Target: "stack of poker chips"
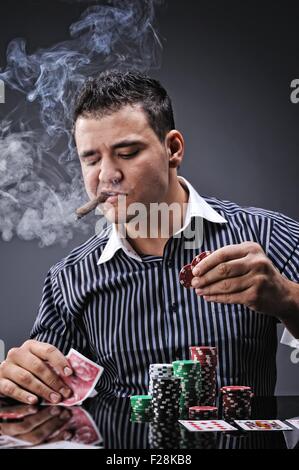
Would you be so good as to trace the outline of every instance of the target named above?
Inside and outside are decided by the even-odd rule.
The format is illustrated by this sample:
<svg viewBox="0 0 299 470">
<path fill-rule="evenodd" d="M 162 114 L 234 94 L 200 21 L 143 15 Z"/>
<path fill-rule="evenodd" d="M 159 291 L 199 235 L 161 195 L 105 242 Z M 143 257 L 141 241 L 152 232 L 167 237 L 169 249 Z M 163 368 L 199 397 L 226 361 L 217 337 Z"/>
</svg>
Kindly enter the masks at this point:
<svg viewBox="0 0 299 470">
<path fill-rule="evenodd" d="M 177 421 L 179 417 L 179 410 L 181 391 L 181 382 L 180 378 L 176 377 L 163 377 L 161 378 L 153 379 L 152 386 L 152 416 L 154 421 Z"/>
<path fill-rule="evenodd" d="M 247 386 L 225 386 L 220 389 L 222 400 L 222 408 L 223 418 L 227 420 L 238 419 L 249 419 L 251 416 L 251 401 L 253 394 L 251 388 Z"/>
<path fill-rule="evenodd" d="M 217 348 L 209 346 L 191 346 L 189 349 L 191 359 L 199 362 L 201 366 L 202 386 L 201 394 L 200 399 L 200 405 L 205 406 L 214 406 L 216 399 L 216 384 L 217 354 Z"/>
<path fill-rule="evenodd" d="M 181 379 L 180 411 L 183 413 L 191 407 L 199 404 L 201 392 L 201 366 L 198 361 L 190 360 L 179 360 L 172 363 L 175 376 Z"/>
<path fill-rule="evenodd" d="M 161 364 L 151 364 L 149 368 L 149 394 L 152 395 L 153 389 L 153 380 L 155 379 L 164 378 L 168 378 L 173 376 L 173 368 L 172 364 L 163 363 Z"/>
<path fill-rule="evenodd" d="M 148 437 L 149 443 L 149 447 L 153 449 L 173 449 L 177 448 L 180 440 L 180 431 L 181 427 L 179 423 L 173 422 L 170 427 L 167 423 L 156 421 L 149 423 L 149 432 Z"/>
<path fill-rule="evenodd" d="M 151 403 L 152 397 L 149 395 L 134 395 L 130 397 L 131 408 L 132 410 L 131 416 L 131 420 L 134 422 L 141 422 L 148 421 L 151 419 L 152 413 L 152 407 Z"/>
<path fill-rule="evenodd" d="M 218 417 L 218 409 L 217 407 L 209 406 L 195 406 L 189 408 L 189 419 L 196 420 L 208 420 L 217 419 Z"/>
</svg>

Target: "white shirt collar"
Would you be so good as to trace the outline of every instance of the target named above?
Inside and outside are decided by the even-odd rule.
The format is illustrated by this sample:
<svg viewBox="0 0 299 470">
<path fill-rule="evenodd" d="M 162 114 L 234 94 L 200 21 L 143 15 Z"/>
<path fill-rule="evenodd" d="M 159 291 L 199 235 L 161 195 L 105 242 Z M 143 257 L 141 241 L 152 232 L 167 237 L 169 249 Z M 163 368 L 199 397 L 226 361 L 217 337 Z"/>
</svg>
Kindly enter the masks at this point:
<svg viewBox="0 0 299 470">
<path fill-rule="evenodd" d="M 183 227 L 173 235 L 177 235 L 186 229 L 189 225 L 192 217 L 200 217 L 215 223 L 227 223 L 227 220 L 225 219 L 219 214 L 200 196 L 189 182 L 183 177 L 179 176 L 178 178 L 181 184 L 187 188 L 189 192 L 189 196 L 185 220 Z M 129 242 L 124 237 L 120 237 L 114 223 L 112 227 L 108 241 L 97 263 L 99 265 L 110 260 L 119 249 L 121 249 L 130 257 L 138 261 L 142 262 L 142 259 L 131 246 Z"/>
</svg>

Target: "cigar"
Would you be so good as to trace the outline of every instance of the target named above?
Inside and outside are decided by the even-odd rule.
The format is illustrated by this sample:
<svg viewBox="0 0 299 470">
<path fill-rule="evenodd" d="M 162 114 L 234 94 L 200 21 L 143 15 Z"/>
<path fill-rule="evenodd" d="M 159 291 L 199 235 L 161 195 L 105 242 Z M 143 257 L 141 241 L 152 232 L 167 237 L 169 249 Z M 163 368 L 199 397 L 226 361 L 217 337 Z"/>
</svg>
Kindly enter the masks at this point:
<svg viewBox="0 0 299 470">
<path fill-rule="evenodd" d="M 77 220 L 80 219 L 95 209 L 98 205 L 102 203 L 107 199 L 107 195 L 102 194 L 100 195 L 79 208 L 77 208 L 75 212 L 77 216 Z"/>
</svg>

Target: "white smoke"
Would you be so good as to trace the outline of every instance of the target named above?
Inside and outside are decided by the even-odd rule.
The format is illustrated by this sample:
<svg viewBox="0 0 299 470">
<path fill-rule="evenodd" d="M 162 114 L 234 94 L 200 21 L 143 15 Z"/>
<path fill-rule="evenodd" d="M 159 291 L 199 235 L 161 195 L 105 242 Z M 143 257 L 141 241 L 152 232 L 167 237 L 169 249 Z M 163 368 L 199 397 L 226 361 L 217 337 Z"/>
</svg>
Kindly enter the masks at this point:
<svg viewBox="0 0 299 470">
<path fill-rule="evenodd" d="M 77 230 L 88 233 L 91 227 L 85 220 L 77 222 L 73 211 L 86 200 L 79 164 L 73 144 L 71 133 L 71 113 L 74 95 L 87 77 L 94 75 L 105 69 L 116 68 L 121 70 L 134 69 L 145 71 L 159 67 L 162 47 L 153 26 L 156 5 L 161 0 L 112 0 L 107 3 L 87 8 L 78 21 L 70 26 L 70 39 L 46 49 L 40 49 L 31 54 L 27 54 L 25 40 L 19 38 L 11 41 L 7 49 L 7 64 L 5 70 L 0 73 L 0 79 L 4 81 L 5 85 L 18 93 L 20 105 L 0 121 L 0 230 L 3 240 L 9 241 L 16 235 L 25 240 L 38 239 L 41 246 L 47 246 L 57 243 L 66 244 Z"/>
</svg>

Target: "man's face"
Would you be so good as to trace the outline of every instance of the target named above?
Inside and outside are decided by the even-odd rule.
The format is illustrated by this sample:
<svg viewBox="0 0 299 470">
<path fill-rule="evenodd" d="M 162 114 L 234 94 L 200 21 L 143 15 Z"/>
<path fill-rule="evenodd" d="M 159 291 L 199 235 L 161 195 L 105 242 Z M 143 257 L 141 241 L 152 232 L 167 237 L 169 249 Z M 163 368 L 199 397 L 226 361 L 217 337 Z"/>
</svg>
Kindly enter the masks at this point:
<svg viewBox="0 0 299 470">
<path fill-rule="evenodd" d="M 139 105 L 132 106 L 128 105 L 119 110 L 101 118 L 91 118 L 79 117 L 76 122 L 75 131 L 75 138 L 83 175 L 85 187 L 89 198 L 92 199 L 104 191 L 121 193 L 126 195 L 126 208 L 132 203 L 142 203 L 148 208 L 151 202 L 166 202 L 169 189 L 169 164 L 167 148 L 160 140 L 148 123 L 144 112 Z M 102 205 L 103 214 L 112 222 L 128 222 L 134 215 L 128 216 L 118 207 L 117 198 L 110 199 Z"/>
</svg>

